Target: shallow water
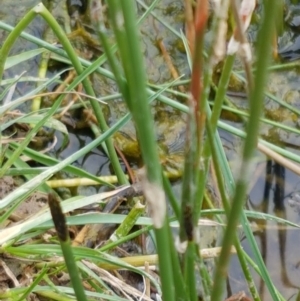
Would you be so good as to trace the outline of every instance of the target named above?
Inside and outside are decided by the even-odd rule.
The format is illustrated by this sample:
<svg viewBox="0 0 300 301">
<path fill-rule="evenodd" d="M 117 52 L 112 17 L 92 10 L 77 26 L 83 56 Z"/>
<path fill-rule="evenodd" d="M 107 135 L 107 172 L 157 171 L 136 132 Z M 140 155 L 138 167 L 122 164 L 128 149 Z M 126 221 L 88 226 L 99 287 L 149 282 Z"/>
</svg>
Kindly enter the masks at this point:
<svg viewBox="0 0 300 301">
<path fill-rule="evenodd" d="M 299 291 L 300 263 L 299 243 L 300 239 L 300 231 L 296 229 L 284 228 L 273 222 L 261 222 L 255 236 L 271 276 L 277 288 L 287 300 L 296 300 L 296 295 Z M 289 171 L 276 167 L 274 163 L 267 164 L 263 155 L 257 153 L 258 164 L 249 197 L 247 206 L 251 209 L 277 215 L 296 223 L 300 224 L 300 211 L 291 206 L 290 197 L 293 193 L 300 190 L 300 182 L 299 177 Z M 145 31 L 153 26 L 153 18 L 147 18 L 142 29 L 143 35 L 143 42 L 149 74 L 148 75 L 152 83 L 159 83 L 171 80 L 171 76 L 164 64 L 164 60 L 156 46 L 154 37 L 157 33 Z M 300 79 L 297 69 L 272 73 L 267 90 L 300 109 L 299 93 Z M 271 126 L 262 125 L 261 134 L 266 140 L 273 141 L 300 156 L 300 138 L 298 134 L 292 134 Z M 62 148 L 62 142 L 61 138 L 51 153 L 55 157 L 63 159 L 91 141 L 93 137 L 89 131 L 70 131 L 68 145 Z M 96 149 L 87 156 L 77 161 L 74 164 L 96 175 L 106 175 L 110 173 L 109 162 L 104 153 L 100 149 Z M 188 70 L 185 55 L 174 46 L 178 42 L 178 38 L 172 35 L 161 25 L 157 24 L 159 34 L 171 51 L 172 57 L 179 72 L 188 74 Z M 282 110 L 279 105 L 266 98 L 265 115 L 277 121 L 299 129 L 299 117 L 286 110 Z M 13 25 L 24 13 L 39 1 L 22 1 L 22 6 L 14 6 L 10 0 L 0 6 L 0 18 Z M 182 9 L 182 1 L 172 1 L 166 0 L 161 2 L 160 7 L 156 12 L 161 14 L 166 22 L 176 23 L 177 29 L 182 27 L 181 19 Z M 231 165 L 234 172 L 236 169 L 236 158 L 241 149 L 242 141 L 223 131 L 219 131 Z M 228 286 L 232 293 L 247 289 L 237 259 L 233 256 L 229 275 Z M 36 75 L 38 60 L 36 59 L 16 70 L 10 70 L 5 74 L 8 78 L 24 69 L 28 70 L 28 75 Z M 41 36 L 44 28 L 40 19 L 34 21 L 28 31 L 37 36 Z M 267 301 L 271 299 L 260 278 L 255 277 L 263 300 Z M 23 40 L 18 42 L 12 53 L 17 53 L 23 49 L 31 49 L 36 47 Z M 33 88 L 35 84 L 21 84 L 18 88 L 16 96 L 29 91 Z M 80 193 L 94 193 L 99 190 L 98 186 L 86 188 L 80 188 Z M 246 107 L 246 100 L 242 98 L 232 100 L 240 107 Z M 291 32 L 285 32 L 279 42 L 292 36 Z M 242 239 L 245 250 L 250 252 L 247 241 Z M 160 112 L 166 111 L 172 115 L 173 110 L 162 107 Z M 242 127 L 238 122 L 229 121 L 237 127 Z M 0 31 L 1 40 L 7 35 Z M 275 171 L 280 174 L 276 182 Z M 254 37 L 256 28 L 252 28 Z M 112 119 L 118 118 L 116 111 L 115 115 Z M 296 33 L 293 33 L 292 43 Z M 119 101 L 114 101 L 115 107 Z M 61 134 L 57 133 L 59 139 Z M 112 85 L 111 90 L 115 90 Z"/>
</svg>

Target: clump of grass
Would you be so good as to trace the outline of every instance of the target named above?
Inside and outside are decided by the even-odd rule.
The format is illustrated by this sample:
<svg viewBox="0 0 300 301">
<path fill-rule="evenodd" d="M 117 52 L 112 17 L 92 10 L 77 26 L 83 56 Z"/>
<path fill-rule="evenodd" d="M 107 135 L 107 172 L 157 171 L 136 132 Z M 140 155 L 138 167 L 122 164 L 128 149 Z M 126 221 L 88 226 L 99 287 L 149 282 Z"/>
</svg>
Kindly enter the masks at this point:
<svg viewBox="0 0 300 301">
<path fill-rule="evenodd" d="M 271 280 L 253 236 L 247 217 L 270 218 L 274 217 L 244 211 L 245 197 L 252 164 L 253 154 L 257 146 L 265 85 L 269 68 L 273 26 L 278 8 L 272 1 L 264 1 L 264 13 L 260 27 L 255 54 L 257 58 L 255 66 L 256 71 L 252 76 L 251 65 L 245 59 L 246 80 L 249 85 L 249 112 L 244 133 L 219 120 L 234 61 L 234 53 L 227 54 L 218 85 L 212 111 L 208 102 L 208 98 L 216 56 L 215 46 L 222 38 L 225 45 L 225 36 L 218 35 L 220 29 L 227 24 L 229 1 L 223 1 L 220 10 L 223 14 L 216 15 L 213 20 L 213 38 L 204 57 L 204 44 L 208 15 L 208 1 L 198 1 L 195 18 L 195 39 L 187 41 L 183 35 L 172 29 L 184 42 L 188 52 L 191 45 L 191 75 L 189 92 L 176 92 L 173 86 L 184 84 L 179 80 L 160 86 L 147 85 L 147 71 L 143 60 L 134 0 L 123 1 L 107 0 L 109 20 L 117 44 L 111 46 L 107 38 L 106 24 L 101 14 L 103 7 L 96 7 L 92 15 L 95 28 L 105 53 L 92 63 L 79 59 L 62 29 L 44 6 L 40 4 L 30 10 L 14 28 L 0 22 L 0 27 L 11 31 L 0 50 L 0 81 L 4 70 L 43 52 L 45 48 L 65 62 L 70 63 L 77 72 L 77 76 L 66 89 L 66 93 L 72 92 L 79 83 L 83 84 L 86 95 L 96 117 L 101 134 L 90 143 L 67 158 L 60 161 L 28 148 L 29 143 L 43 126 L 51 126 L 67 135 L 67 128 L 53 118 L 62 105 L 63 95 L 59 96 L 51 108 L 1 123 L 1 133 L 14 123 L 25 122 L 33 126 L 20 143 L 12 141 L 3 142 L 7 137 L 1 136 L 0 153 L 1 162 L 0 177 L 10 174 L 26 175 L 27 181 L 0 201 L 1 214 L 0 221 L 4 224 L 19 205 L 37 188 L 45 192 L 52 191 L 46 181 L 55 173 L 65 171 L 79 177 L 84 177 L 114 189 L 110 192 L 86 197 L 81 196 L 70 198 L 61 203 L 61 210 L 55 197 L 50 197 L 54 206 L 50 206 L 55 226 L 65 219 L 63 214 L 91 204 L 103 204 L 111 197 L 135 197 L 126 190 L 131 188 L 117 158 L 111 136 L 132 118 L 135 126 L 145 168 L 139 175 L 141 190 L 136 193 L 144 196 L 151 211 L 151 219 L 139 216 L 144 208 L 137 203 L 130 215 L 106 214 L 79 214 L 66 218 L 68 223 L 74 225 L 115 223 L 123 225 L 101 249 L 95 250 L 84 247 L 69 247 L 67 227 L 58 232 L 58 240 L 62 246 L 62 251 L 53 235 L 49 244 L 41 244 L 37 237 L 53 226 L 49 210 L 46 206 L 35 216 L 0 231 L 0 252 L 33 261 L 38 272 L 29 288 L 14 288 L 0 294 L 1 298 L 21 299 L 33 292 L 39 295 L 57 300 L 71 299 L 100 298 L 107 300 L 125 300 L 126 296 L 139 293 L 127 289 L 122 298 L 106 285 L 114 282 L 102 268 L 119 267 L 149 278 L 163 300 L 198 300 L 198 287 L 196 279 L 197 267 L 201 276 L 204 299 L 218 301 L 223 297 L 228 266 L 233 244 L 253 299 L 260 300 L 249 266 L 253 267 L 265 282 L 273 300 L 283 300 Z M 182 193 L 180 203 L 173 191 L 169 181 L 163 172 L 159 157 L 153 118 L 149 104 L 155 99 L 188 114 L 186 137 L 185 160 L 182 183 Z M 160 278 L 159 282 L 148 273 L 135 267 L 138 259 L 120 260 L 108 254 L 109 250 L 137 236 L 154 231 Z M 94 71 L 116 82 L 120 93 L 116 97 L 122 97 L 128 108 L 128 113 L 109 128 L 88 76 Z M 224 231 L 219 257 L 216 261 L 214 276 L 210 275 L 205 265 L 198 234 L 200 217 L 206 213 L 225 215 L 220 221 Z M 101 144 L 106 149 L 120 188 L 116 188 L 107 182 L 71 164 Z M 238 180 L 234 181 L 217 130 L 218 126 L 245 138 Z M 57 36 L 64 51 L 22 32 L 37 15 L 41 15 Z M 208 169 L 212 160 L 216 172 L 217 184 L 224 209 L 202 211 L 202 202 L 207 182 Z M 5 103 L 0 109 L 0 118 L 24 102 L 35 97 L 53 82 L 59 82 L 58 76 L 46 80 L 27 96 Z M 43 48 L 26 53 L 19 57 L 9 57 L 9 51 L 19 36 L 25 37 Z M 72 289 L 54 284 L 50 276 L 66 268 L 70 271 Z M 254 256 L 254 262 L 244 251 L 236 233 L 240 220 Z M 241 43 L 245 42 L 236 7 L 232 0 L 232 10 L 237 25 L 235 35 Z M 23 154 L 47 167 L 40 169 L 32 169 L 19 157 Z M 165 92 L 181 96 L 188 100 L 188 106 L 169 98 Z M 175 223 L 179 228 L 179 242 L 176 246 L 171 232 Z M 15 83 L 12 79 L 10 85 L 0 96 L 2 101 L 12 92 Z M 139 23 L 149 14 L 155 14 L 153 10 L 158 1 L 154 1 L 141 18 Z M 270 145 L 274 149 L 287 157 L 299 161 L 298 157 Z M 168 215 L 166 197 L 170 200 L 175 217 Z M 134 224 L 143 225 L 143 228 L 128 234 Z M 292 223 L 277 218 L 276 221 L 295 227 Z M 107 60 L 111 70 L 100 67 Z M 91 288 L 82 289 L 80 279 Z M 56 256 L 63 256 L 65 261 L 57 260 Z M 139 294 L 140 298 L 150 298 Z M 27 80 L 22 77 L 16 81 Z M 59 209 L 53 214 L 53 208 Z"/>
</svg>

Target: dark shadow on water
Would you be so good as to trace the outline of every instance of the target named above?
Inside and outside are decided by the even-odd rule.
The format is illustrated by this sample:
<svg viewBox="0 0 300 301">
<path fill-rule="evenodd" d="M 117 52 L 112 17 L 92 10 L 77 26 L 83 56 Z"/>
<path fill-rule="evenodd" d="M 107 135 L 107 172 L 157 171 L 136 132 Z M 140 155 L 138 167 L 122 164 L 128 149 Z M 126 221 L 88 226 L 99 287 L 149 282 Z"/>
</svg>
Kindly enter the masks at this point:
<svg viewBox="0 0 300 301">
<path fill-rule="evenodd" d="M 263 220 L 255 220 L 256 227 L 254 229 L 254 234 L 262 255 L 264 261 L 271 278 L 276 287 L 286 300 L 300 300 L 298 293 L 300 288 L 299 284 L 300 270 L 300 261 L 299 244 L 300 238 L 299 229 L 288 227 L 279 223 Z M 260 176 L 257 180 L 250 194 L 248 205 L 251 210 L 270 214 L 295 223 L 299 223 L 299 208 L 296 210 L 290 207 L 288 200 L 291 194 L 295 192 L 295 187 L 299 188 L 299 178 L 283 167 L 272 160 L 267 160 L 265 167 L 265 174 Z M 244 278 L 241 271 L 237 259 L 233 258 L 230 273 L 229 285 L 234 291 L 241 290 L 243 286 L 242 283 Z M 264 281 L 253 271 L 253 275 L 261 300 L 268 301 L 272 300 Z M 249 245 L 246 239 L 242 239 L 242 244 L 247 253 L 254 259 Z M 244 286 L 243 290 L 248 290 Z"/>
</svg>

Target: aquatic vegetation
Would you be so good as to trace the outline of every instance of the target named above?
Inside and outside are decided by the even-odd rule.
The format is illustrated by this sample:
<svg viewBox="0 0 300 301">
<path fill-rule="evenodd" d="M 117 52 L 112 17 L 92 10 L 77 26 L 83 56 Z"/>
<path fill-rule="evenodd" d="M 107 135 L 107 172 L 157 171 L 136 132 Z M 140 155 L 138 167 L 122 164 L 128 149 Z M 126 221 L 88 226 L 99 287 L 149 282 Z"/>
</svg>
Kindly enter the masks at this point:
<svg viewBox="0 0 300 301">
<path fill-rule="evenodd" d="M 230 257 L 235 253 L 245 279 L 246 294 L 254 300 L 263 299 L 254 280 L 257 274 L 264 283 L 272 300 L 284 300 L 283 293 L 275 286 L 254 236 L 256 229 L 249 221 L 271 220 L 287 227 L 299 228 L 297 224 L 275 215 L 245 210 L 249 188 L 259 177 L 259 157 L 254 155 L 257 149 L 276 162 L 274 172 L 277 199 L 283 201 L 284 196 L 280 184 L 283 166 L 300 175 L 299 167 L 291 161 L 299 162 L 299 156 L 277 144 L 288 142 L 286 135 L 299 135 L 297 124 L 299 113 L 294 89 L 285 90 L 289 78 L 297 76 L 291 70 L 285 78 L 269 76 L 271 68 L 290 68 L 296 65 L 280 64 L 271 67 L 272 49 L 276 33 L 274 25 L 282 10 L 270 0 L 262 1 L 257 9 L 259 22 L 249 25 L 257 1 L 242 1 L 240 9 L 226 0 L 211 6 L 208 1 L 198 1 L 194 8 L 188 0 L 183 8 L 181 1 L 170 2 L 164 9 L 154 0 L 149 7 L 144 2 L 108 0 L 104 3 L 91 0 L 88 8 L 87 1 L 66 1 L 68 10 L 63 10 L 62 4 L 48 9 L 40 3 L 26 13 L 13 28 L 1 21 L 0 27 L 10 32 L 3 40 L 0 55 L 1 104 L 0 111 L 0 206 L 1 210 L 0 251 L 5 266 L 7 257 L 31 263 L 19 268 L 16 275 L 6 272 L 5 283 L 14 282 L 0 293 L 2 299 L 22 300 L 34 293 L 39 298 L 64 299 L 139 300 L 221 300 L 227 294 L 228 300 L 249 300 L 239 291 L 225 292 Z M 47 25 L 47 39 L 37 38 L 25 32 L 39 15 Z M 11 51 L 21 36 L 39 48 L 12 55 Z M 226 142 L 218 128 L 231 134 L 239 146 L 228 152 Z M 29 67 L 35 57 L 40 57 L 39 76 L 33 76 Z M 246 29 L 256 25 L 254 46 L 247 42 Z M 126 270 L 122 276 L 107 272 L 116 269 Z M 28 75 L 18 71 L 22 63 L 27 67 Z M 185 33 L 181 32 L 183 10 L 185 14 Z M 30 281 L 18 276 L 25 272 L 30 274 Z M 14 78 L 9 75 L 12 67 L 19 76 Z M 159 266 L 155 273 L 149 269 L 149 264 Z M 246 237 L 248 247 L 244 250 L 242 237 Z M 134 288 L 136 284 L 143 287 L 144 293 Z M 228 119 L 228 111 L 234 116 L 235 120 Z M 91 157 L 90 165 L 82 164 Z M 270 126 L 276 133 L 270 136 Z M 154 254 L 142 255 L 142 250 Z M 33 106 L 25 105 L 33 99 Z M 296 20 L 290 22 L 295 27 Z"/>
</svg>

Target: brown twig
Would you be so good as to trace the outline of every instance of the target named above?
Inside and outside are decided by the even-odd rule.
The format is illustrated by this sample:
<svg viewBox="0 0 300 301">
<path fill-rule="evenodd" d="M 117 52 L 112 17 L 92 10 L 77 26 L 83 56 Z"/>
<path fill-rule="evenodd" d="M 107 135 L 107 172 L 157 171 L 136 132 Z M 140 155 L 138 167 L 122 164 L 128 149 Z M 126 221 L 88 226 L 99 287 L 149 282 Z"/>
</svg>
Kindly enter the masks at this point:
<svg viewBox="0 0 300 301">
<path fill-rule="evenodd" d="M 172 61 L 171 57 L 168 52 L 164 44 L 162 39 L 158 39 L 157 42 L 158 47 L 159 47 L 164 59 L 171 74 L 174 80 L 179 78 L 179 75 Z M 180 85 L 178 88 L 183 94 L 185 91 L 184 86 Z"/>
<path fill-rule="evenodd" d="M 191 79 L 191 83 L 190 90 L 192 99 L 191 100 L 191 104 L 194 109 L 195 118 L 197 126 L 197 129 L 201 129 L 205 121 L 204 116 L 200 114 L 200 104 L 201 100 L 200 98 L 202 91 L 202 86 L 203 56 L 202 52 L 203 48 L 203 41 L 206 27 L 208 19 L 208 0 L 198 1 L 196 10 L 195 21 L 195 45 L 193 57 L 193 63 Z M 200 134 L 198 131 L 198 139 L 201 139 Z"/>
<path fill-rule="evenodd" d="M 55 90 L 55 94 L 53 94 L 48 98 L 53 102 L 59 96 L 62 91 L 64 91 L 68 84 L 75 78 L 76 74 L 74 70 L 71 70 L 68 75 L 65 79 Z"/>
<path fill-rule="evenodd" d="M 192 1 L 190 0 L 186 0 L 184 1 L 185 7 L 185 30 L 187 38 L 191 53 L 194 53 L 194 48 L 195 34 L 194 21 L 192 5 Z"/>
<path fill-rule="evenodd" d="M 224 301 L 251 301 L 251 299 L 247 296 L 246 295 L 244 291 L 240 292 L 239 292 L 231 296 Z"/>
<path fill-rule="evenodd" d="M 126 167 L 129 178 L 131 183 L 135 183 L 136 181 L 134 174 L 134 173 L 131 168 L 126 158 L 123 153 L 115 143 L 114 146 L 119 156 L 122 160 L 124 164 Z"/>
</svg>

